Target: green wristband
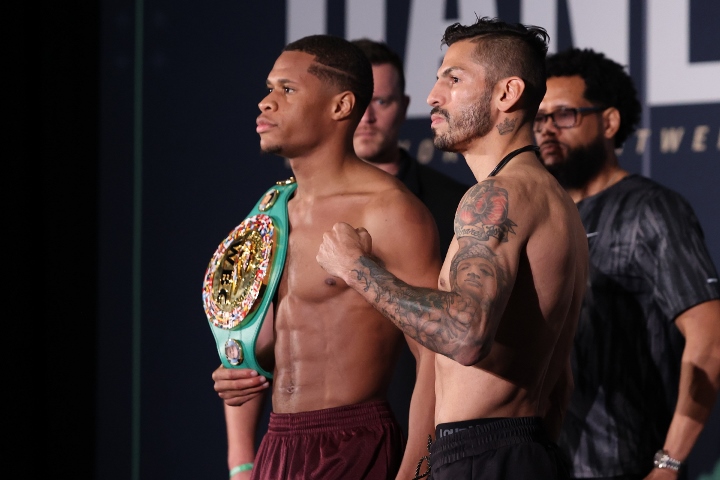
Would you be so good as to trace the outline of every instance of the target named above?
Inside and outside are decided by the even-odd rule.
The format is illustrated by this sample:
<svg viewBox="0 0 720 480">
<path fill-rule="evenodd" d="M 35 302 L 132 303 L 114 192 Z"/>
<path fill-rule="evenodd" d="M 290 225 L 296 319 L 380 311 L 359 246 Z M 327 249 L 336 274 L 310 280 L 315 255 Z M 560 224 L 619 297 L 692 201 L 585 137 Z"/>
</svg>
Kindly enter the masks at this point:
<svg viewBox="0 0 720 480">
<path fill-rule="evenodd" d="M 229 477 L 231 478 L 236 474 L 245 471 L 251 470 L 253 467 L 253 463 L 246 463 L 237 466 L 231 469 L 229 473 Z"/>
</svg>

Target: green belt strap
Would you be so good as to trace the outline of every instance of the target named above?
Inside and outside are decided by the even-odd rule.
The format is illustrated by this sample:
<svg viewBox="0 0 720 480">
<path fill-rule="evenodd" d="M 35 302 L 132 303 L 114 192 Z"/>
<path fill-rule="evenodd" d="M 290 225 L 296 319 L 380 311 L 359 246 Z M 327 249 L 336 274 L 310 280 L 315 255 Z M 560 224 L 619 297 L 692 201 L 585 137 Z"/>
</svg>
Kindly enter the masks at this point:
<svg viewBox="0 0 720 480">
<path fill-rule="evenodd" d="M 257 338 L 281 277 L 286 257 L 289 228 L 288 222 L 287 203 L 297 186 L 293 177 L 285 181 L 279 182 L 264 194 L 242 223 L 235 228 L 218 247 L 207 269 L 203 286 L 203 302 L 208 321 L 215 339 L 218 353 L 224 366 L 228 368 L 249 368 L 268 378 L 272 378 L 272 373 L 266 371 L 258 364 L 255 354 Z"/>
</svg>

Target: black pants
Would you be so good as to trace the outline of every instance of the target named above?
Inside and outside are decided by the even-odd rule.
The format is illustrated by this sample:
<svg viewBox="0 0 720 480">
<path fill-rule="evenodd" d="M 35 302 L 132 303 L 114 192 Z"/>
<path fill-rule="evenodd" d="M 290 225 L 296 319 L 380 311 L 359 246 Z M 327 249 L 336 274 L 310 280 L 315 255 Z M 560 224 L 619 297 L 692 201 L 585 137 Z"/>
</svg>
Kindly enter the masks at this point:
<svg viewBox="0 0 720 480">
<path fill-rule="evenodd" d="M 569 478 L 567 467 L 562 455 L 553 441 L 549 439 L 539 417 L 524 417 L 520 418 L 497 418 L 439 424 L 436 428 L 436 440 L 430 448 L 431 480 L 460 480 L 464 479 L 481 480 L 563 480 Z"/>
</svg>

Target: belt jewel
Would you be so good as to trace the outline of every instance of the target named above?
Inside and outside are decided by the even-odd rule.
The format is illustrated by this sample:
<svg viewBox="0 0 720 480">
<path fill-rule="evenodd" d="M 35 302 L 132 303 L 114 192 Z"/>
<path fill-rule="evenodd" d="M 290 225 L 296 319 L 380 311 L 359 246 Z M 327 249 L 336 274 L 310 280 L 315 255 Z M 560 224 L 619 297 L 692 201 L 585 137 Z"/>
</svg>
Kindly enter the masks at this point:
<svg viewBox="0 0 720 480">
<path fill-rule="evenodd" d="M 205 312 L 217 346 L 218 353 L 224 366 L 228 368 L 250 368 L 271 379 L 273 374 L 264 370 L 257 361 L 255 351 L 257 338 L 282 274 L 287 250 L 288 231 L 287 202 L 297 186 L 293 177 L 278 183 L 264 194 L 250 213 L 219 245 L 210 261 L 204 277 L 202 298 Z"/>
</svg>

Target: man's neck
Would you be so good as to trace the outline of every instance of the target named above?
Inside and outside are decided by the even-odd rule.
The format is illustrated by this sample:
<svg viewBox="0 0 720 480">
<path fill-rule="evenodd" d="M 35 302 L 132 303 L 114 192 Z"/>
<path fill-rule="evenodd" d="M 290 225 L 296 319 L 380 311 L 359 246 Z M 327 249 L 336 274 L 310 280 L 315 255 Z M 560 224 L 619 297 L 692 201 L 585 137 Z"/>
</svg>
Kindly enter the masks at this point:
<svg viewBox="0 0 720 480">
<path fill-rule="evenodd" d="M 352 150 L 332 149 L 325 149 L 321 152 L 316 151 L 309 155 L 288 159 L 291 168 L 298 185 L 296 196 L 318 197 L 332 194 L 344 188 L 344 183 L 352 180 L 352 171 L 354 163 L 361 163 L 359 159 Z"/>
<path fill-rule="evenodd" d="M 605 190 L 618 182 L 625 177 L 629 175 L 629 172 L 621 168 L 618 163 L 617 158 L 613 157 L 598 174 L 594 177 L 582 187 L 573 189 L 568 188 L 567 191 L 575 203 L 577 203 L 584 199 L 597 194 Z"/>
<path fill-rule="evenodd" d="M 533 138 L 529 131 L 529 127 L 521 130 L 511 135 L 501 136 L 494 132 L 481 138 L 476 138 L 460 151 L 477 180 L 480 181 L 484 180 L 504 157 L 511 152 L 525 146 L 534 144 Z"/>
</svg>

